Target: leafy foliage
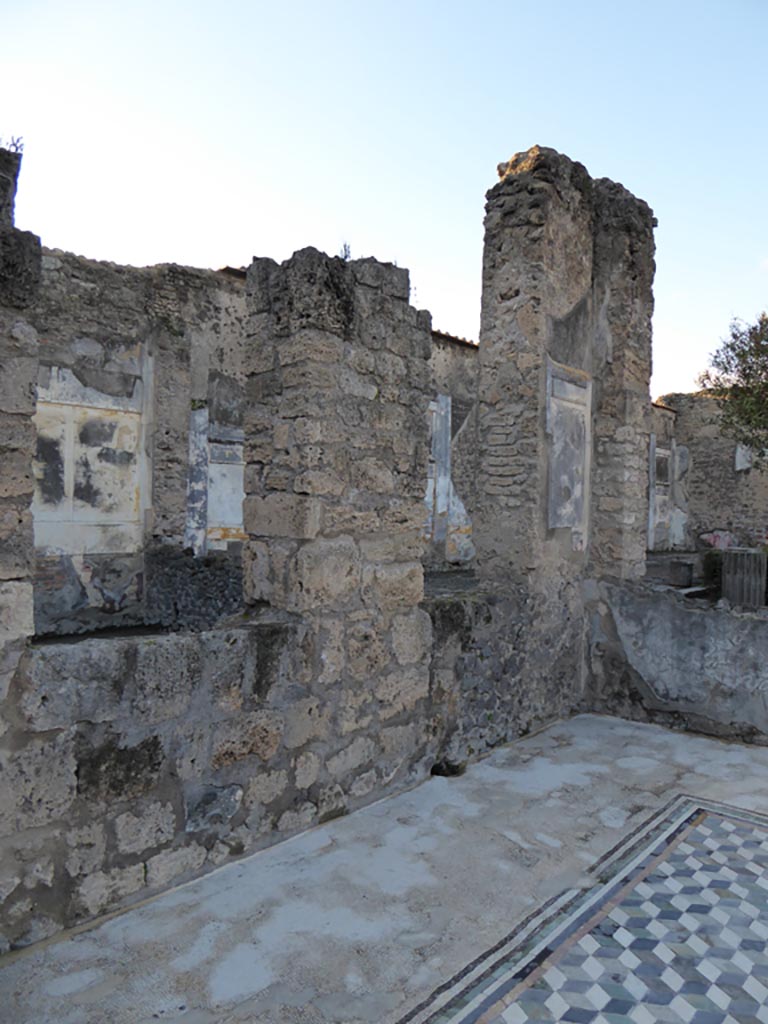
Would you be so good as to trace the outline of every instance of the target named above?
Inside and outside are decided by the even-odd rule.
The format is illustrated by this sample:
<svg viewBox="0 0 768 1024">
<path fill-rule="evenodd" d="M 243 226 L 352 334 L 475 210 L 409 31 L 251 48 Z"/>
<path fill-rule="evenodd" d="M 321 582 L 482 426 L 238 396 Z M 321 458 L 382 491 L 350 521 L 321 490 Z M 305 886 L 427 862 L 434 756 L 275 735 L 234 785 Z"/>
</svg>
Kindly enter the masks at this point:
<svg viewBox="0 0 768 1024">
<path fill-rule="evenodd" d="M 754 462 L 766 464 L 768 460 L 768 313 L 762 312 L 753 325 L 739 320 L 732 321 L 729 336 L 710 358 L 711 367 L 699 378 L 700 385 L 716 397 L 721 408 L 723 429 L 738 442 L 751 448 Z"/>
<path fill-rule="evenodd" d="M 4 148 L 15 153 L 22 153 L 24 146 L 22 137 L 13 137 L 13 135 L 7 143 L 0 136 L 0 148 Z"/>
</svg>

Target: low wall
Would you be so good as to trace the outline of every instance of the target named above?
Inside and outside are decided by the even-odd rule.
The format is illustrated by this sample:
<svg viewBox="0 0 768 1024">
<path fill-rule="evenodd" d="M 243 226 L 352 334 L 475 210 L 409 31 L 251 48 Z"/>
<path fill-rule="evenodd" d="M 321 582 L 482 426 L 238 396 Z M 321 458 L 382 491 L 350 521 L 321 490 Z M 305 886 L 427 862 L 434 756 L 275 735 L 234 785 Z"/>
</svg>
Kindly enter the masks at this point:
<svg viewBox="0 0 768 1024">
<path fill-rule="evenodd" d="M 318 651 L 305 626 L 290 616 L 273 615 L 268 619 L 199 633 L 117 636 L 41 643 L 26 650 L 0 713 L 7 725 L 0 760 L 0 948 L 27 944 L 212 868 L 232 857 L 268 844 L 427 776 L 440 741 L 431 727 L 428 693 L 407 691 L 412 672 L 401 668 L 396 699 L 361 689 L 356 705 L 348 692 L 327 682 L 311 687 Z M 379 641 L 361 636 L 350 656 L 360 662 L 379 656 Z"/>
<path fill-rule="evenodd" d="M 764 655 L 768 644 L 768 613 L 743 613 L 688 600 L 675 592 L 639 585 L 614 585 L 605 582 L 595 585 L 591 593 L 590 660 L 590 709 L 716 735 L 768 745 L 768 664 Z"/>
</svg>

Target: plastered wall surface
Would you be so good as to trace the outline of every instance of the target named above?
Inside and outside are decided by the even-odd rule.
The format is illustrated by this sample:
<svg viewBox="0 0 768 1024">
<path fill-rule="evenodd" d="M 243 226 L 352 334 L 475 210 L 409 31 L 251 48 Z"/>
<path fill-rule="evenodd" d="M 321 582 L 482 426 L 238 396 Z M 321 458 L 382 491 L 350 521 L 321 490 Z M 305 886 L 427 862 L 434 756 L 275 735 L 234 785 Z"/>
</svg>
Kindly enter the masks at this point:
<svg viewBox="0 0 768 1024">
<path fill-rule="evenodd" d="M 242 445 L 244 281 L 242 275 L 173 267 L 127 268 L 48 250 L 43 253 L 41 288 L 29 315 L 40 337 L 34 515 L 39 581 L 34 597 L 37 633 L 58 634 L 151 623 L 205 625 L 238 607 L 241 582 L 237 550 L 242 541 Z M 222 552 L 215 562 L 219 580 L 229 573 L 230 587 L 215 586 L 207 610 L 203 589 L 196 585 L 197 557 L 210 551 Z M 223 498 L 222 485 L 235 488 Z"/>
</svg>

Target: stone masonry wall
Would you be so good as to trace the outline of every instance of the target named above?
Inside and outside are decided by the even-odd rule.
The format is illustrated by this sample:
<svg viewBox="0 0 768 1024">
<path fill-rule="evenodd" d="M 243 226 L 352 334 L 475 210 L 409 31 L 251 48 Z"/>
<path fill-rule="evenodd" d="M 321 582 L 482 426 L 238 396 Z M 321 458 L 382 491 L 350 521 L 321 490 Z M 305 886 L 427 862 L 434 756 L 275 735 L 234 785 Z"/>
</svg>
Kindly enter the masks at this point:
<svg viewBox="0 0 768 1024">
<path fill-rule="evenodd" d="M 662 401 L 677 412 L 674 431 L 676 445 L 687 448 L 688 545 L 693 548 L 699 544 L 701 536 L 716 531 L 724 531 L 733 535 L 733 541 L 743 546 L 762 546 L 768 539 L 768 472 L 753 467 L 749 453 L 721 432 L 720 412 L 715 399 L 704 393 L 666 395 Z"/>
<path fill-rule="evenodd" d="M 582 166 L 553 151 L 535 147 L 500 166 L 500 183 L 488 193 L 480 344 L 477 487 L 473 509 L 473 536 L 477 550 L 477 582 L 474 595 L 441 593 L 432 611 L 440 625 L 434 672 L 455 699 L 457 725 L 448 746 L 453 758 L 514 736 L 572 710 L 582 699 L 587 676 L 584 583 L 593 574 L 633 577 L 643 572 L 647 525 L 648 390 L 653 264 L 653 218 L 648 206 L 611 181 L 593 181 Z M 453 639 L 447 625 L 457 623 Z"/>
<path fill-rule="evenodd" d="M 281 265 L 258 259 L 249 270 L 249 398 L 246 417 L 246 480 L 245 523 L 251 538 L 246 549 L 245 587 L 248 600 L 298 615 L 306 632 L 304 673 L 293 680 L 294 706 L 306 743 L 323 745 L 332 783 L 322 806 L 310 798 L 296 810 L 304 824 L 425 774 L 436 745 L 429 722 L 430 618 L 419 606 L 423 595 L 423 498 L 427 459 L 427 412 L 433 389 L 429 373 L 430 321 L 408 304 L 408 272 L 373 260 L 346 262 L 306 248 Z"/>
<path fill-rule="evenodd" d="M 27 648 L 0 711 L 5 728 L 0 749 L 0 948 L 37 941 L 61 929 L 147 895 L 292 832 L 307 823 L 306 807 L 310 800 L 320 816 L 333 804 L 335 774 L 341 763 L 322 757 L 329 720 L 314 721 L 312 706 L 294 701 L 293 681 L 301 671 L 302 635 L 293 622 L 274 617 L 208 632 L 48 641 Z M 307 743 L 310 732 L 317 739 L 311 751 Z"/>
<path fill-rule="evenodd" d="M 35 595 L 37 632 L 44 634 L 70 633 L 142 623 L 203 626 L 240 606 L 241 581 L 237 545 L 228 559 L 226 551 L 211 555 L 211 578 L 220 581 L 207 592 L 198 585 L 199 566 L 193 556 L 182 557 L 189 518 L 190 430 L 193 409 L 204 409 L 212 425 L 242 429 L 244 284 L 241 276 L 170 266 L 137 269 L 89 260 L 55 250 L 43 251 L 41 287 L 28 315 L 40 338 L 40 394 L 52 400 L 106 406 L 104 428 L 120 414 L 109 410 L 122 407 L 142 423 L 138 451 L 124 451 L 79 447 L 91 487 L 80 490 L 84 537 L 82 554 L 76 538 L 63 554 L 56 544 L 39 548 Z M 109 526 L 95 540 L 89 521 L 98 517 L 105 503 L 98 504 L 104 462 L 98 460 L 109 455 L 116 459 L 144 460 L 137 477 L 137 543 L 112 547 Z M 61 493 L 47 494 L 44 484 L 63 472 L 61 446 L 54 436 L 38 445 L 36 469 L 40 512 L 55 520 L 57 512 L 46 513 L 46 501 L 57 503 Z"/>
<path fill-rule="evenodd" d="M 665 587 L 604 581 L 596 585 L 590 627 L 590 709 L 642 721 L 650 721 L 676 728 L 768 745 L 768 673 L 764 654 L 768 629 L 768 612 L 735 612 L 701 601 L 692 601 Z"/>
<path fill-rule="evenodd" d="M 4 699 L 28 636 L 34 631 L 32 580 L 34 569 L 34 543 L 30 507 L 33 488 L 31 461 L 35 446 L 35 432 L 32 420 L 35 408 L 35 385 L 38 363 L 38 336 L 29 319 L 29 309 L 35 301 L 39 291 L 41 254 L 39 239 L 30 233 L 16 230 L 12 223 L 17 180 L 21 159 L 20 154 L 0 149 L 0 457 L 2 468 L 0 475 L 0 702 Z M 3 730 L 0 717 L 0 744 Z"/>
</svg>

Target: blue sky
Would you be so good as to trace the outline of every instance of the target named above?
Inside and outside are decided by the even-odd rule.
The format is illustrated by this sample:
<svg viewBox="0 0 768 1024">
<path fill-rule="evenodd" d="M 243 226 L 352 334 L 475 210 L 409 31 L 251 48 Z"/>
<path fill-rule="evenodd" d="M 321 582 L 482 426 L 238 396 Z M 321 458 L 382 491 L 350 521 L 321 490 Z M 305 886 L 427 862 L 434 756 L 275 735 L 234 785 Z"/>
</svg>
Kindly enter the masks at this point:
<svg viewBox="0 0 768 1024">
<path fill-rule="evenodd" d="M 690 389 L 735 315 L 750 321 L 768 305 L 768 135 L 766 131 L 768 0 L 520 2 L 429 0 L 380 3 L 294 0 L 291 4 L 233 1 L 0 0 L 3 48 L 0 70 L 0 135 L 25 137 L 24 167 L 17 205 L 17 225 L 40 234 L 45 245 L 124 263 L 176 262 L 200 266 L 242 265 L 258 254 L 283 259 L 308 243 L 335 254 L 347 241 L 354 257 L 372 255 L 410 268 L 414 303 L 431 310 L 437 328 L 476 339 L 478 329 L 484 192 L 496 182 L 496 164 L 536 143 L 553 147 L 584 163 L 592 175 L 612 177 L 649 202 L 658 217 L 653 394 Z"/>
</svg>

